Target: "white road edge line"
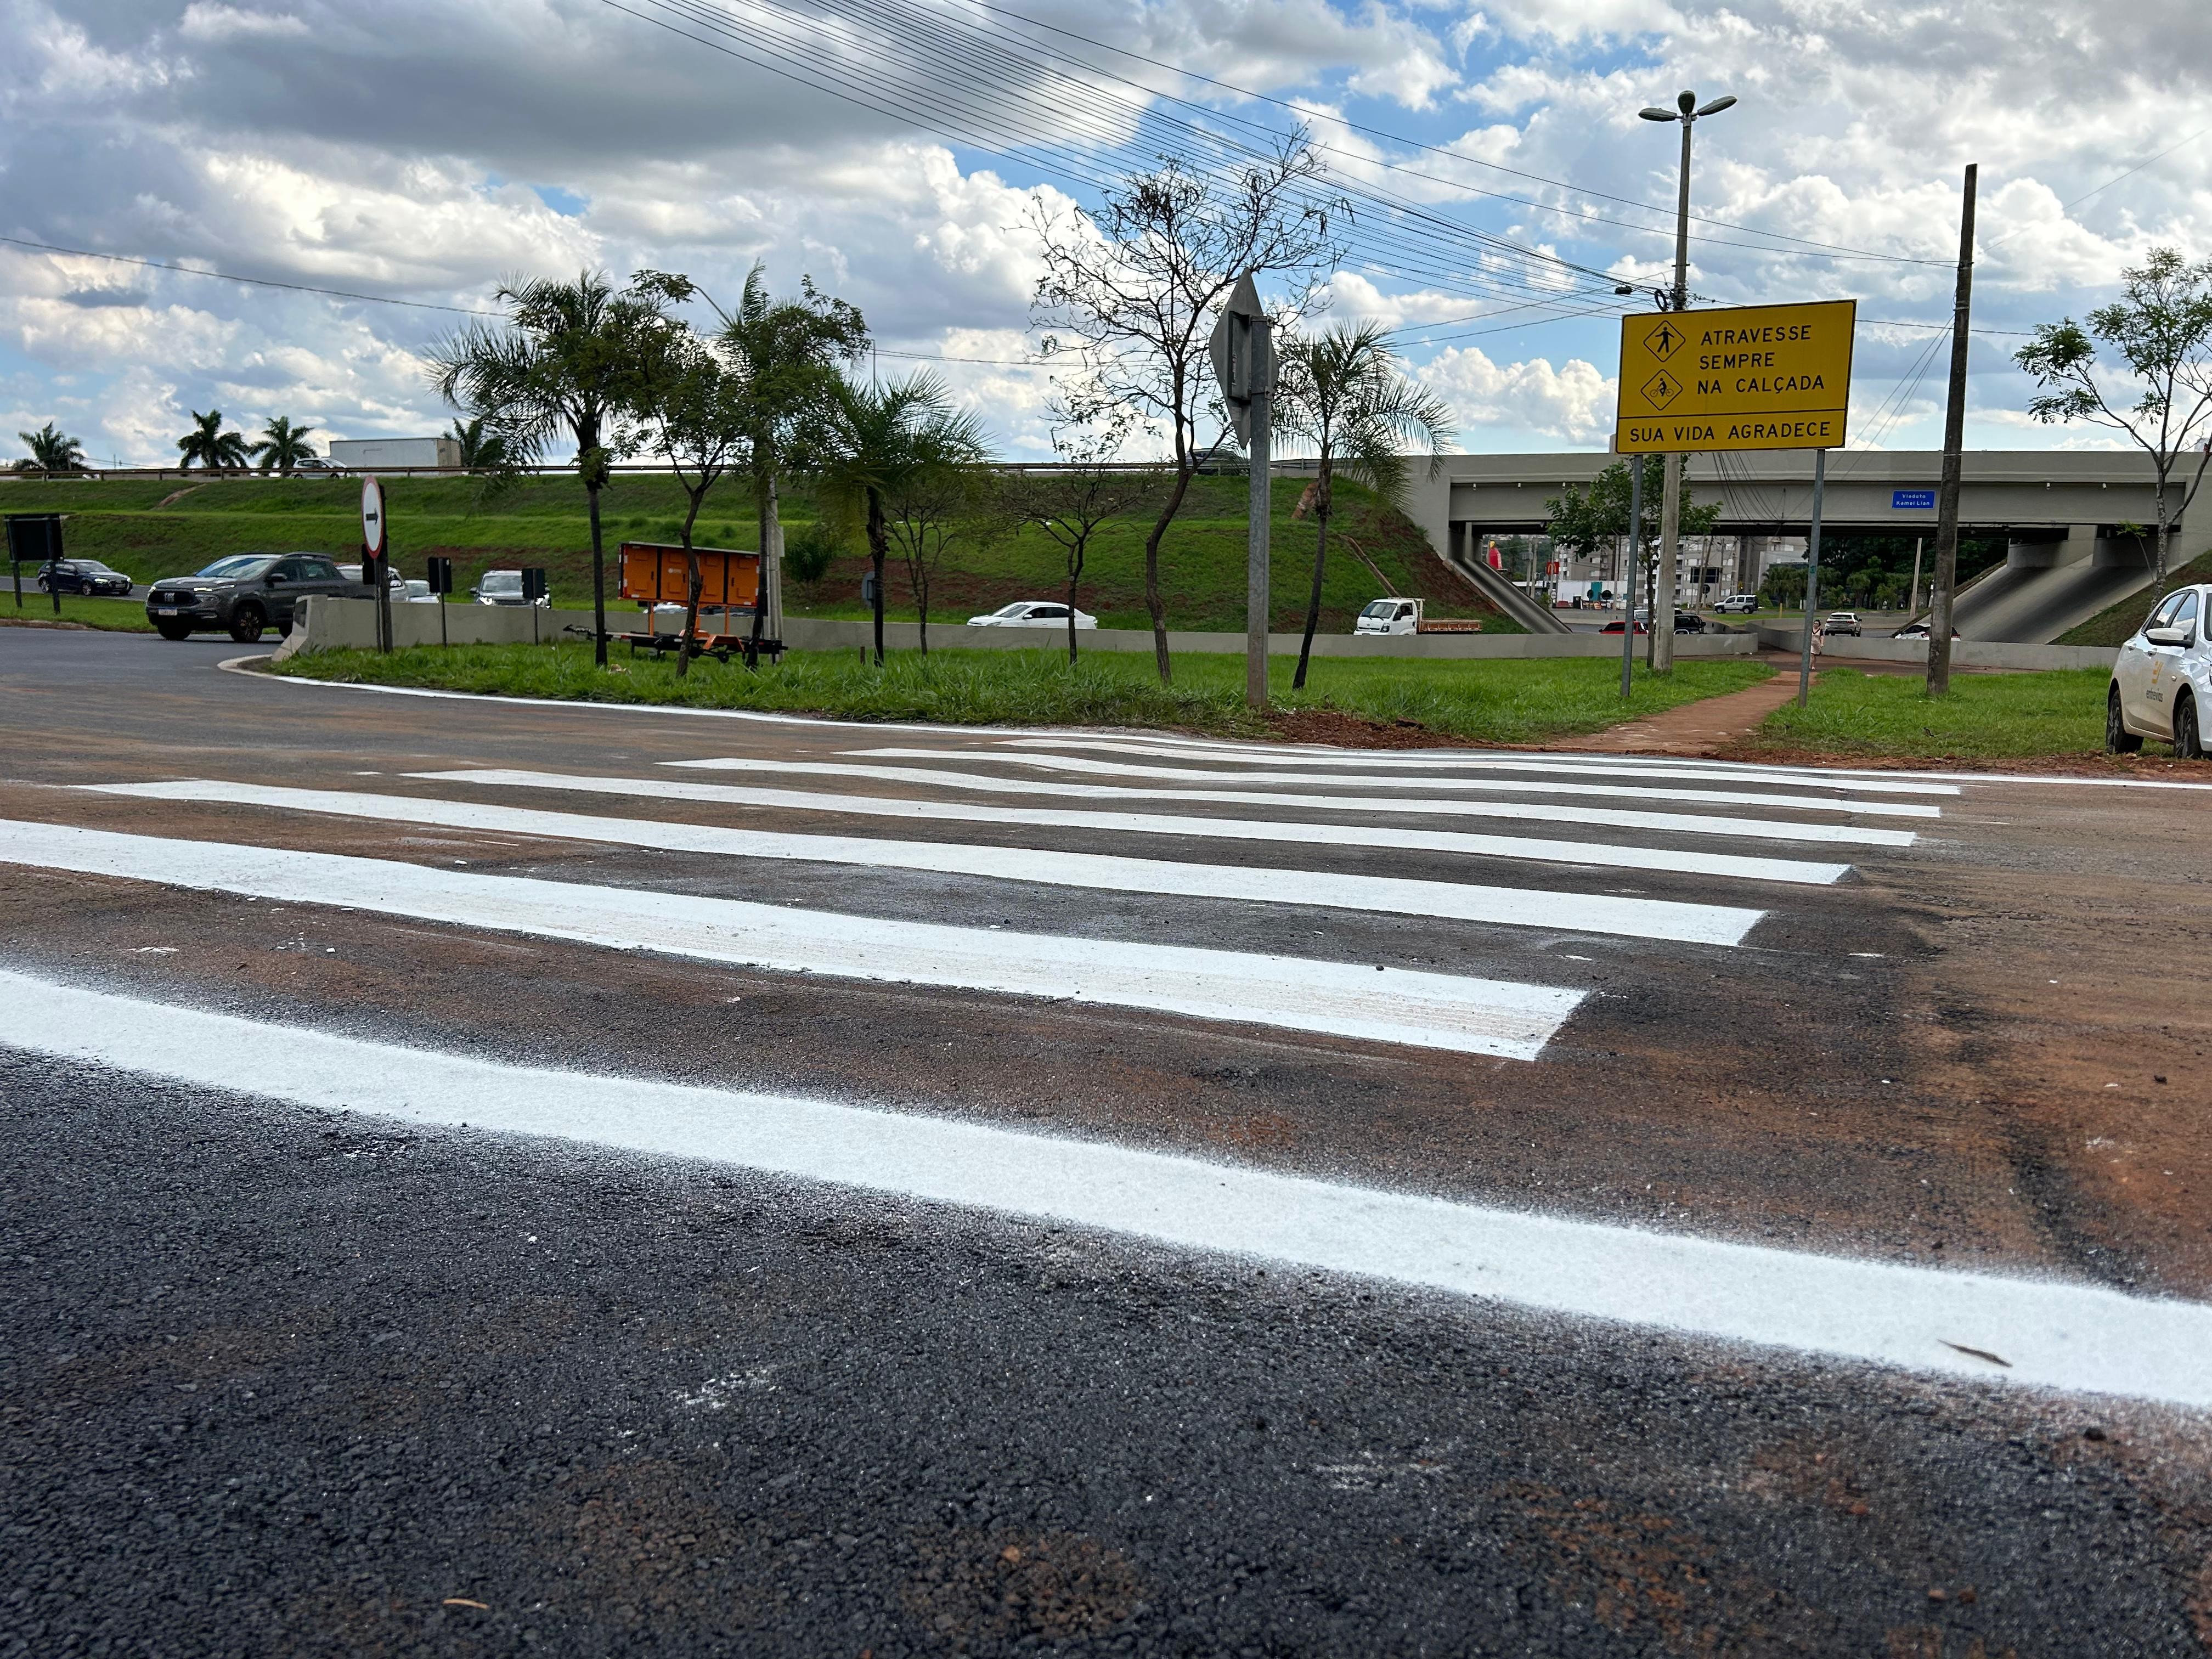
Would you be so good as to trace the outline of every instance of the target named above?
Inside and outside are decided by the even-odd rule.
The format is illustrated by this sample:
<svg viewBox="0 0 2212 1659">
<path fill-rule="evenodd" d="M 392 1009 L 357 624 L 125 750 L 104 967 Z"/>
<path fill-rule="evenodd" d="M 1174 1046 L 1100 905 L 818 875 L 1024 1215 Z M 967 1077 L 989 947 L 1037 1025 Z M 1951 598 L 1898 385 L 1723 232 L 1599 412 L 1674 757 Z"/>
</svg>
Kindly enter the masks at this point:
<svg viewBox="0 0 2212 1659">
<path fill-rule="evenodd" d="M 638 704 L 604 703 L 331 681 L 271 674 L 244 665 L 268 659 L 270 653 L 228 659 L 215 665 L 218 671 L 242 675 L 263 684 L 303 689 L 363 693 L 628 715 L 719 719 L 811 728 L 914 732 L 966 738 L 1019 735 L 1050 738 L 1088 731 L 1109 736 L 1125 735 L 1113 728 L 974 727 L 940 723 L 843 720 L 795 714 Z M 2036 785 L 2056 783 L 2105 787 L 2212 791 L 2212 783 L 2144 779 L 2103 779 L 2052 775 L 1983 774 L 1937 770 L 1795 768 L 1809 780 L 1828 775 L 1995 784 Z M 1522 751 L 1612 763 L 1619 757 L 1591 750 Z M 1733 763 L 1747 779 L 1790 775 L 1754 763 Z M 1285 756 L 1316 751 L 1309 746 L 1284 745 Z M 1483 754 L 1494 750 L 1438 750 L 1443 754 Z M 1638 756 L 1638 762 L 1655 764 L 1663 757 Z M 1330 752 L 1350 754 L 1365 751 L 1340 750 Z"/>
<path fill-rule="evenodd" d="M 1532 1060 L 1587 994 L 1576 989 L 1206 948 L 1072 938 L 897 921 L 677 893 L 488 875 L 389 860 L 222 842 L 172 840 L 43 823 L 0 821 L 0 862 L 379 914 L 765 969 L 1140 1009 L 1210 1021 L 1249 1024 L 1377 1042 Z"/>
<path fill-rule="evenodd" d="M 571 792 L 642 799 L 668 799 L 823 814 L 886 817 L 931 823 L 967 823 L 1332 848 L 1371 848 L 1568 865 L 1658 871 L 1800 884 L 1832 884 L 1850 872 L 1850 865 L 1752 855 L 1438 830 L 1127 812 L 1001 807 L 964 803 L 704 783 L 672 778 L 605 776 L 501 769 L 405 773 L 413 780 Z"/>
<path fill-rule="evenodd" d="M 235 804 L 418 824 L 511 832 L 610 844 L 781 860 L 933 872 L 1081 889 L 1401 914 L 1420 917 L 1728 946 L 1737 945 L 1765 915 L 1763 909 L 1545 890 L 1145 859 L 990 845 L 795 834 L 548 811 L 428 798 L 192 780 L 164 783 L 82 786 L 89 793 L 161 799 Z"/>
<path fill-rule="evenodd" d="M 865 1109 L 836 1103 L 525 1066 L 208 1012 L 0 971 L 0 1045 L 299 1107 L 697 1160 L 917 1200 L 1074 1225 L 1194 1251 L 1279 1262 L 1579 1316 L 2008 1385 L 2124 1395 L 2189 1407 L 2212 1407 L 2212 1308 L 2053 1280 L 1939 1270 L 1738 1244 L 1374 1189 L 960 1120 Z M 2002 1368 L 1960 1351 L 2001 1355 Z"/>
<path fill-rule="evenodd" d="M 1467 817 L 1760 839 L 1904 848 L 1916 844 L 1917 832 L 1861 826 L 1550 805 L 1522 801 L 1468 801 L 1300 794 L 1219 789 L 1155 788 L 1007 777 L 934 768 L 798 761 L 743 757 L 723 757 L 659 763 L 674 769 L 848 777 L 988 793 L 1117 801 L 1152 800 L 1277 806 L 1296 810 L 1355 811 L 1381 816 Z M 1936 817 L 1940 808 L 1917 809 Z"/>
<path fill-rule="evenodd" d="M 1697 805 L 1744 805 L 1801 812 L 1822 812 L 1881 817 L 1940 817 L 1942 808 L 1931 805 L 1705 790 L 1680 790 L 1635 785 L 1570 783 L 1542 779 L 1468 777 L 1435 778 L 1291 772 L 1227 773 L 1200 768 L 1180 768 L 1007 749 L 950 751 L 927 748 L 887 746 L 839 751 L 852 757 L 970 762 L 1091 775 L 1230 785 L 1259 783 L 1352 789 L 1435 790 L 1474 794 L 1487 793 L 1666 801 Z"/>
</svg>

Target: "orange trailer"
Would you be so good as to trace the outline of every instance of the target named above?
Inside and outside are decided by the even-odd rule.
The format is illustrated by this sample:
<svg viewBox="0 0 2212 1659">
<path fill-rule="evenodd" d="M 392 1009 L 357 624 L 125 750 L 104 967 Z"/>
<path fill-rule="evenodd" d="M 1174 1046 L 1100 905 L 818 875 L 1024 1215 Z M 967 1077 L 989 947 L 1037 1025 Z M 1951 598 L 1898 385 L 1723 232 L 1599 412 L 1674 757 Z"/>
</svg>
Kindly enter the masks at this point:
<svg viewBox="0 0 2212 1659">
<path fill-rule="evenodd" d="M 688 605 L 690 557 L 696 556 L 702 581 L 699 619 L 689 646 L 693 653 L 725 654 L 747 647 L 760 589 L 761 558 L 757 552 L 701 548 L 690 556 L 678 545 L 624 542 L 618 548 L 621 598 L 637 603 L 645 613 L 646 627 L 638 633 L 617 635 L 632 646 L 659 650 L 678 648 L 684 630 L 681 619 L 654 614 L 662 607 Z M 780 642 L 763 641 L 763 648 L 780 652 Z"/>
</svg>

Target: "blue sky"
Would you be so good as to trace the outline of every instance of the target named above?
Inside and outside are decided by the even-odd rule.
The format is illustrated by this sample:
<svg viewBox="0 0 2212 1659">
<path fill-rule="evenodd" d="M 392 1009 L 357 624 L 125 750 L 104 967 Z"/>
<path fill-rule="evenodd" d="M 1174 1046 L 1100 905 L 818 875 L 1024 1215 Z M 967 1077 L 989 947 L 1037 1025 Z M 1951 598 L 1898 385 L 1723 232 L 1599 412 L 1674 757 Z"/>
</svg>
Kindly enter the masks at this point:
<svg viewBox="0 0 2212 1659">
<path fill-rule="evenodd" d="M 2104 434 L 2026 421 L 2027 385 L 2008 362 L 2024 330 L 2106 299 L 2119 269 L 2158 244 L 2212 254 L 2212 117 L 2191 94 L 2212 70 L 2212 36 L 2193 5 L 2050 3 L 1683 3 L 1329 4 L 1327 0 L 1062 3 L 1005 10 L 940 3 L 941 23 L 1085 60 L 1085 82 L 1130 100 L 1100 70 L 1193 101 L 1215 131 L 1287 126 L 1291 109 L 1140 64 L 1146 58 L 1295 105 L 1349 187 L 1389 189 L 1454 230 L 1365 210 L 1328 314 L 1381 318 L 1458 416 L 1462 448 L 1601 447 L 1610 422 L 1617 323 L 1547 301 L 1541 257 L 1649 286 L 1669 260 L 1675 131 L 1634 116 L 1684 88 L 1741 101 L 1698 128 L 1692 290 L 1713 303 L 1855 296 L 1862 301 L 1853 420 L 1860 441 L 1922 448 L 1939 441 L 1943 356 L 1933 324 L 1948 318 L 1962 165 L 1982 164 L 1972 443 L 2009 448 L 2106 442 Z M 94 9 L 5 0 L 19 52 L 0 71 L 5 235 L 441 306 L 482 307 L 501 276 L 659 266 L 731 293 L 756 258 L 781 289 L 805 273 L 863 307 L 893 367 L 933 360 L 1010 453 L 1036 453 L 1045 437 L 1043 375 L 1028 360 L 1032 205 L 1087 199 L 1072 169 L 957 143 L 957 120 L 918 126 L 777 76 L 598 0 L 489 0 L 460 11 L 422 0 L 111 0 Z M 459 314 L 289 293 L 0 246 L 0 431 L 58 420 L 100 459 L 160 460 L 193 410 L 215 406 L 247 428 L 279 412 L 339 437 L 436 429 L 447 416 L 426 389 L 419 353 Z M 1067 88 L 1000 65 L 979 106 L 1065 154 L 1098 136 Z M 896 49 L 783 5 L 732 13 L 847 87 Z M 1486 264 L 1473 259 L 1461 232 L 1485 232 L 1508 245 Z M 1122 58 L 1040 27 L 1054 24 L 1138 56 Z M 1091 167 L 1141 155 L 1091 146 Z"/>
</svg>

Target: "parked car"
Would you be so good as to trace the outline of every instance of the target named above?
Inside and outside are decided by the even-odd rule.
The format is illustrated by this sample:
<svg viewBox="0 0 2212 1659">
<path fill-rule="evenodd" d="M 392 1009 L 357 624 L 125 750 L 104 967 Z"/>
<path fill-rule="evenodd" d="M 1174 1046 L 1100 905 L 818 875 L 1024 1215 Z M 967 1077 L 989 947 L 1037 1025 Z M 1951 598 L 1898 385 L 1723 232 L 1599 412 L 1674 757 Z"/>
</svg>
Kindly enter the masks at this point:
<svg viewBox="0 0 2212 1659">
<path fill-rule="evenodd" d="M 132 586 L 131 579 L 95 560 L 75 558 L 52 562 L 40 568 L 35 577 L 35 584 L 40 592 L 127 597 Z"/>
<path fill-rule="evenodd" d="M 300 600 L 313 596 L 364 597 L 359 580 L 349 580 L 327 556 L 308 554 L 242 554 L 220 559 L 191 576 L 162 579 L 151 586 L 145 603 L 148 617 L 164 638 L 181 641 L 195 631 L 226 631 L 239 642 L 256 641 L 271 623 L 289 633 Z"/>
<path fill-rule="evenodd" d="M 412 604 L 426 604 L 434 605 L 439 603 L 439 597 L 433 592 L 428 580 L 412 579 L 404 581 L 405 602 Z M 396 590 L 393 596 L 396 600 L 401 597 Z"/>
<path fill-rule="evenodd" d="M 1674 631 L 1679 634 L 1700 634 L 1705 631 L 1707 625 L 1703 617 L 1692 611 L 1679 611 L 1675 613 Z"/>
<path fill-rule="evenodd" d="M 1854 611 L 1837 611 L 1830 613 L 1822 624 L 1822 630 L 1827 635 L 1858 636 L 1863 633 L 1861 619 Z"/>
<path fill-rule="evenodd" d="M 2179 589 L 2162 599 L 2142 627 L 2120 648 L 2107 690 L 2106 748 L 2115 753 L 2138 751 L 2146 737 L 2170 741 L 2177 758 L 2203 758 L 2203 712 L 2212 705 L 2212 635 L 2208 635 L 2207 621 L 2212 619 L 2212 585 Z"/>
<path fill-rule="evenodd" d="M 1616 620 L 1604 624 L 1599 631 L 1602 634 L 1619 634 L 1624 632 L 1624 624 L 1622 621 Z M 1638 619 L 1634 625 L 1634 633 L 1640 635 L 1648 634 L 1650 630 L 1648 623 L 1644 619 Z"/>
<path fill-rule="evenodd" d="M 521 570 L 518 569 L 495 569 L 485 572 L 471 592 L 476 603 L 482 605 L 520 607 L 531 603 L 524 598 Z M 550 608 L 550 595 L 541 595 L 534 602 L 539 608 Z"/>
<path fill-rule="evenodd" d="M 1711 608 L 1716 613 L 1729 615 L 1748 615 L 1755 613 L 1759 608 L 1759 599 L 1755 594 L 1737 594 L 1726 597 L 1716 602 Z"/>
<path fill-rule="evenodd" d="M 990 614 L 969 617 L 967 625 L 981 627 L 1018 627 L 1048 626 L 1065 630 L 1068 625 L 1069 608 L 1065 603 L 1048 601 L 1023 601 L 1012 603 Z M 1077 629 L 1097 629 L 1096 617 L 1076 610 L 1073 625 Z"/>
</svg>

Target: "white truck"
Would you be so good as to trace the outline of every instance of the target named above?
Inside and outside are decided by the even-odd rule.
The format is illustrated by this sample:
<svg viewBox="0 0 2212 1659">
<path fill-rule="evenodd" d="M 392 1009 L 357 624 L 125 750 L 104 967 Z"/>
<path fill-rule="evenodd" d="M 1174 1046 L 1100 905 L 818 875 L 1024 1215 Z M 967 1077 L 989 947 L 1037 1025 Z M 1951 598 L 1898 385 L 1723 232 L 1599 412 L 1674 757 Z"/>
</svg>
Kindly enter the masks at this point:
<svg viewBox="0 0 2212 1659">
<path fill-rule="evenodd" d="M 1356 635 L 1398 635 L 1420 634 L 1471 633 L 1483 631 L 1482 621 L 1468 618 L 1426 618 L 1424 599 L 1392 597 L 1373 600 L 1361 611 L 1355 626 Z"/>
<path fill-rule="evenodd" d="M 352 472 L 459 468 L 463 465 L 459 443 L 449 435 L 414 438 L 389 438 L 332 441 L 329 446 L 329 464 L 332 469 Z"/>
</svg>

